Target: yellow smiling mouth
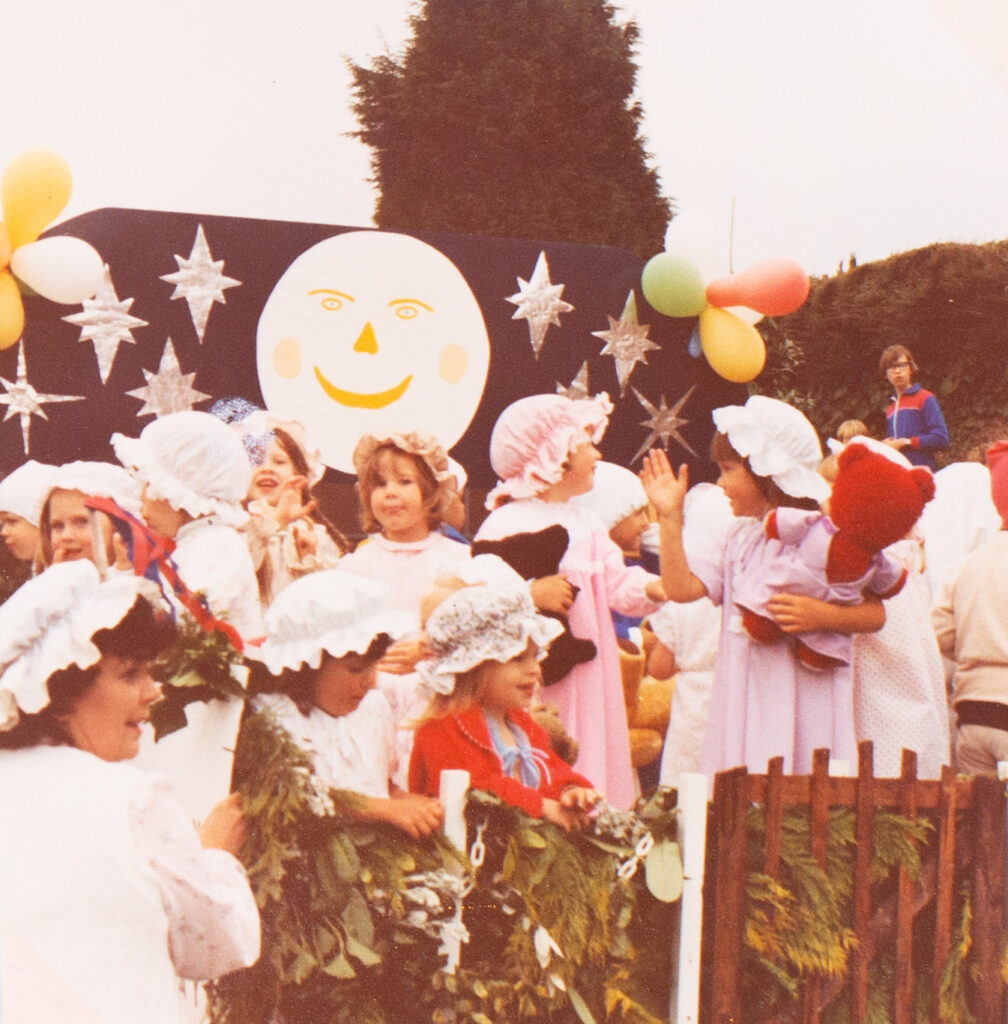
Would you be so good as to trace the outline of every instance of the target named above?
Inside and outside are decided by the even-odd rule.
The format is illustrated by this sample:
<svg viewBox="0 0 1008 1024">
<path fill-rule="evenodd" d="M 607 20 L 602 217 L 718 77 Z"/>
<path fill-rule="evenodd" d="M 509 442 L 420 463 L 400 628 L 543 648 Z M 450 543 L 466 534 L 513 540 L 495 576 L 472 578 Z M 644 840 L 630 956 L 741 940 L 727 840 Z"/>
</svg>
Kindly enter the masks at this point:
<svg viewBox="0 0 1008 1024">
<path fill-rule="evenodd" d="M 384 391 L 373 393 L 361 393 L 349 391 L 338 388 L 325 378 L 316 365 L 314 369 L 315 376 L 326 394 L 341 405 L 357 408 L 378 409 L 383 408 L 397 400 L 404 394 L 412 380 L 412 375 L 408 375 L 396 386 Z"/>
</svg>

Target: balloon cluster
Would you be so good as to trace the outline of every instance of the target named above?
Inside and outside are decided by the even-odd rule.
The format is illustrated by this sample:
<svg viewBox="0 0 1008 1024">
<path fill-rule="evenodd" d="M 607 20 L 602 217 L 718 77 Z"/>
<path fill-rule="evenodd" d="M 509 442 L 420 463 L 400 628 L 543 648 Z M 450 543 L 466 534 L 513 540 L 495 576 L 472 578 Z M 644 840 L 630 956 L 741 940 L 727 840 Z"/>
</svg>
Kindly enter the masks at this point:
<svg viewBox="0 0 1008 1024">
<path fill-rule="evenodd" d="M 726 380 L 741 383 L 754 379 L 765 365 L 765 345 L 754 325 L 763 315 L 780 316 L 798 309 L 809 293 L 810 281 L 803 269 L 792 260 L 781 258 L 761 260 L 738 274 L 721 275 L 712 242 L 713 234 L 704 218 L 683 212 L 672 219 L 665 234 L 665 250 L 651 258 L 642 270 L 641 285 L 644 296 L 654 309 L 668 316 L 684 318 L 697 317 L 700 348 L 713 370 Z"/>
<path fill-rule="evenodd" d="M 62 304 L 75 304 L 94 295 L 103 280 L 103 261 L 95 248 L 80 239 L 60 235 L 37 241 L 41 233 L 64 208 L 70 196 L 72 181 L 69 168 L 61 157 L 47 150 L 31 150 L 18 155 L 7 167 L 0 181 L 0 207 L 3 217 L 0 223 L 0 349 L 9 347 L 20 339 L 24 325 L 24 310 L 20 286 L 26 286 L 43 297 Z"/>
</svg>

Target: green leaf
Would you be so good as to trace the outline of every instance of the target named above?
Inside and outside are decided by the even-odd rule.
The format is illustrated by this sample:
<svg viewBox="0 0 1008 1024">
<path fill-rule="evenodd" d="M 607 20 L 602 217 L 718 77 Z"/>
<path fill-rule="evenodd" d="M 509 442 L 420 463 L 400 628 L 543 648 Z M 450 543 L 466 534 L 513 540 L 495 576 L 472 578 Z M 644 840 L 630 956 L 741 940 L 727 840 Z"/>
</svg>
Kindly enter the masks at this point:
<svg viewBox="0 0 1008 1024">
<path fill-rule="evenodd" d="M 524 846 L 539 849 L 545 849 L 547 845 L 546 839 L 537 831 L 531 828 L 527 828 L 520 831 L 517 837 L 520 843 Z"/>
<path fill-rule="evenodd" d="M 684 879 L 681 855 L 678 843 L 663 838 L 654 845 L 645 858 L 645 878 L 648 889 L 655 898 L 666 903 L 673 903 L 681 897 Z"/>
<path fill-rule="evenodd" d="M 585 1024 L 597 1024 L 589 1008 L 577 990 L 569 985 L 567 993 L 572 1007 L 580 1019 Z"/>
<path fill-rule="evenodd" d="M 381 955 L 373 949 L 352 936 L 347 934 L 345 942 L 346 948 L 346 953 L 357 960 L 366 967 L 376 965 L 381 963 L 382 959 Z"/>
<path fill-rule="evenodd" d="M 344 980 L 352 979 L 356 977 L 356 972 L 351 965 L 344 954 L 340 953 L 329 961 L 322 969 L 325 974 L 332 977 Z"/>
</svg>

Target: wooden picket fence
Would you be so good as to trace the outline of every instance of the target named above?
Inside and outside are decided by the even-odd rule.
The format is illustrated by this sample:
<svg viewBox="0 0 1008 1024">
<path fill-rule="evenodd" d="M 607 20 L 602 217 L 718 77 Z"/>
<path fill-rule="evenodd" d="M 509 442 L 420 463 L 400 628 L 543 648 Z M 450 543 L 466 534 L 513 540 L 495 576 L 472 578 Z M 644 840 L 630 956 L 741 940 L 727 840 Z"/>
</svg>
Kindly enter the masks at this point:
<svg viewBox="0 0 1008 1024">
<path fill-rule="evenodd" d="M 821 868 L 826 864 L 827 823 L 831 807 L 853 809 L 855 834 L 852 927 L 856 940 L 843 978 L 807 975 L 789 1021 L 818 1024 L 824 1011 L 837 1000 L 847 1001 L 851 1024 L 859 1024 L 865 1017 L 873 961 L 882 948 L 895 949 L 894 997 L 888 1014 L 893 1024 L 911 1024 L 915 964 L 931 978 L 930 1021 L 939 1022 L 938 997 L 940 977 L 952 946 L 954 897 L 964 878 L 972 881 L 972 979 L 966 996 L 978 1024 L 1004 1024 L 1004 990 L 999 976 L 1004 919 L 1006 821 L 1004 784 L 993 778 L 958 777 L 947 767 L 938 781 L 916 779 L 916 754 L 904 750 L 900 778 L 874 778 L 871 743 L 860 744 L 857 777 L 830 776 L 828 751 L 816 751 L 811 776 L 784 776 L 780 757 L 769 762 L 766 775 L 750 775 L 743 767 L 716 775 L 707 838 L 707 864 L 703 889 L 704 966 L 700 1016 L 702 1024 L 759 1022 L 742 1003 L 741 970 L 745 919 L 747 862 L 753 837 L 747 826 L 748 809 L 755 804 L 764 807 L 766 821 L 761 870 L 773 879 L 780 878 L 782 819 L 786 807 L 802 806 L 809 810 L 809 851 Z M 936 829 L 921 853 L 922 868 L 916 881 L 900 866 L 895 896 L 874 906 L 870 870 L 874 816 L 882 808 L 912 819 L 926 813 Z M 914 918 L 927 907 L 934 918 L 933 940 L 922 964 L 920 943 L 912 945 Z"/>
</svg>

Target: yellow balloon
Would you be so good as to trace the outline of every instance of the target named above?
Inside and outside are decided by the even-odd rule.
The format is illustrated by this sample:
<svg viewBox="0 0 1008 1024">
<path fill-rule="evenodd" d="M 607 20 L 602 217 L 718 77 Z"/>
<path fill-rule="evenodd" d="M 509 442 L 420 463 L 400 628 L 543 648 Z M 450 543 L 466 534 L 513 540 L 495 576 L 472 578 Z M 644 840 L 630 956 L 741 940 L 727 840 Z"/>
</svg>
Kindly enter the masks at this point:
<svg viewBox="0 0 1008 1024">
<path fill-rule="evenodd" d="M 24 325 L 24 310 L 18 285 L 13 277 L 7 270 L 0 271 L 0 349 L 5 349 L 16 343 L 21 337 Z"/>
<path fill-rule="evenodd" d="M 0 271 L 8 266 L 12 252 L 6 229 L 2 221 L 0 221 Z"/>
<path fill-rule="evenodd" d="M 699 332 L 702 351 L 712 369 L 727 381 L 743 383 L 753 380 L 763 369 L 766 355 L 765 346 L 761 337 L 754 327 L 732 314 L 718 307 L 709 306 L 699 315 Z"/>
<path fill-rule="evenodd" d="M 15 249 L 21 245 L 34 241 L 64 208 L 69 198 L 72 186 L 71 170 L 61 156 L 48 150 L 39 149 L 23 152 L 9 163 L 0 182 L 0 201 L 11 247 Z"/>
</svg>

